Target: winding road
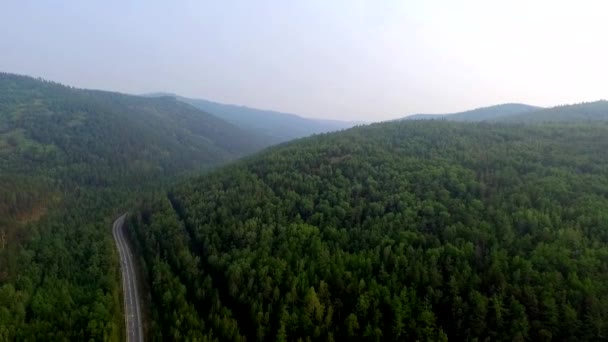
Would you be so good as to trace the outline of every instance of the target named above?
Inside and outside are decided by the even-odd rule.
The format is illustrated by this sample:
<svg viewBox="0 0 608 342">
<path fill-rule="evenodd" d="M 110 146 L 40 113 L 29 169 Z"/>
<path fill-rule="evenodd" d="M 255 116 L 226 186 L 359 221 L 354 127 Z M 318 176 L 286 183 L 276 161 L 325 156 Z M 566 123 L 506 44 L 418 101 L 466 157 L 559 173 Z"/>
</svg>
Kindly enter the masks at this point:
<svg viewBox="0 0 608 342">
<path fill-rule="evenodd" d="M 119 252 L 121 263 L 122 279 L 124 299 L 124 309 L 126 328 L 126 337 L 127 342 L 144 342 L 140 303 L 139 299 L 137 275 L 135 271 L 135 267 L 133 258 L 133 254 L 127 242 L 127 238 L 124 226 L 124 222 L 126 213 L 114 221 L 113 228 L 113 235 Z"/>
</svg>

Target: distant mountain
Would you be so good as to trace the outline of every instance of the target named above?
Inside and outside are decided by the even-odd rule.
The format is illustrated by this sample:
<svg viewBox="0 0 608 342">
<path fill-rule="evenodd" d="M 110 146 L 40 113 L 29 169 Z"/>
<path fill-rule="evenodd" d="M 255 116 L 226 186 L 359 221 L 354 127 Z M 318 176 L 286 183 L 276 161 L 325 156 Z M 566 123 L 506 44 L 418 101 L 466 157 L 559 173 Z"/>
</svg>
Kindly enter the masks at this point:
<svg viewBox="0 0 608 342">
<path fill-rule="evenodd" d="M 497 121 L 506 122 L 517 122 L 530 123 L 553 122 L 590 121 L 608 121 L 608 101 L 600 100 L 600 101 L 558 106 L 550 108 L 542 109 L 526 113 L 521 113 L 497 118 Z"/>
<path fill-rule="evenodd" d="M 277 143 L 325 132 L 336 131 L 353 127 L 361 122 L 330 120 L 305 118 L 294 114 L 258 109 L 242 106 L 218 103 L 202 99 L 195 99 L 183 97 L 174 94 L 162 93 L 152 93 L 145 96 L 172 96 L 199 109 L 217 116 L 245 130 L 251 131 L 257 134 L 265 136 Z"/>
<path fill-rule="evenodd" d="M 564 105 L 548 108 L 544 108 L 521 104 L 503 104 L 495 106 L 481 108 L 463 112 L 450 114 L 418 114 L 407 116 L 400 120 L 441 120 L 471 122 L 485 121 L 500 122 L 525 123 L 562 122 L 571 122 L 608 121 L 608 101 L 604 100 L 599 101 L 568 105 Z"/>
<path fill-rule="evenodd" d="M 508 104 L 503 104 L 466 111 L 462 112 L 446 114 L 415 114 L 403 118 L 403 120 L 433 120 L 442 119 L 452 121 L 491 121 L 501 117 L 527 113 L 541 109 L 540 107 L 523 104 L 513 103 Z"/>
</svg>

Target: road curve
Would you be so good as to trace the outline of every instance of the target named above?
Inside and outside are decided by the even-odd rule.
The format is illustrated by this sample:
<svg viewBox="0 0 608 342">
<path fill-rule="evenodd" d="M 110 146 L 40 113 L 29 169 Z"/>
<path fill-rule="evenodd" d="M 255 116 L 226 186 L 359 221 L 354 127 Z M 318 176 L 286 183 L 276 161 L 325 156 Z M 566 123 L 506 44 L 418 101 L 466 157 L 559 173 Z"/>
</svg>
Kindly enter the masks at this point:
<svg viewBox="0 0 608 342">
<path fill-rule="evenodd" d="M 120 258 L 122 278 L 124 309 L 126 328 L 126 342 L 144 342 L 141 310 L 140 306 L 138 288 L 137 274 L 135 270 L 133 254 L 127 242 L 127 238 L 124 226 L 124 222 L 126 215 L 125 213 L 113 222 L 113 235 L 119 252 Z"/>
</svg>

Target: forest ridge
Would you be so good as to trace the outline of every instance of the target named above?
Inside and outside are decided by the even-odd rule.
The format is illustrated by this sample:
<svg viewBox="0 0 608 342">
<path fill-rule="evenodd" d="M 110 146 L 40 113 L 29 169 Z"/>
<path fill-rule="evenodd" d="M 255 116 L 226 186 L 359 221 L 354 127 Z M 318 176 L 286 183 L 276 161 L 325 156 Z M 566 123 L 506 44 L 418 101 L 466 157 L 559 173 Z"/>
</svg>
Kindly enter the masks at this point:
<svg viewBox="0 0 608 342">
<path fill-rule="evenodd" d="M 207 175 L 183 182 L 167 193 L 145 203 L 136 215 L 131 216 L 131 230 L 146 265 L 154 327 L 153 339 L 228 340 L 354 340 L 371 341 L 394 340 L 502 340 L 506 341 L 595 340 L 606 336 L 608 236 L 607 122 L 592 125 L 584 123 L 523 125 L 434 121 L 408 121 L 378 124 L 315 137 L 277 147 Z"/>
<path fill-rule="evenodd" d="M 354 123 L 316 121 L 277 113 L 166 96 L 155 98 L 75 88 L 30 77 L 0 73 L 0 340 L 121 340 L 124 335 L 119 265 L 110 230 L 113 219 L 129 211 L 128 230 L 137 250 L 146 282 L 149 324 L 146 331 L 151 340 L 469 340 L 599 340 L 608 335 L 607 251 L 608 104 L 604 101 L 546 108 L 511 103 L 443 116 L 364 125 L 329 134 L 325 132 L 351 127 Z M 251 124 L 249 115 L 258 115 L 257 126 Z"/>
</svg>

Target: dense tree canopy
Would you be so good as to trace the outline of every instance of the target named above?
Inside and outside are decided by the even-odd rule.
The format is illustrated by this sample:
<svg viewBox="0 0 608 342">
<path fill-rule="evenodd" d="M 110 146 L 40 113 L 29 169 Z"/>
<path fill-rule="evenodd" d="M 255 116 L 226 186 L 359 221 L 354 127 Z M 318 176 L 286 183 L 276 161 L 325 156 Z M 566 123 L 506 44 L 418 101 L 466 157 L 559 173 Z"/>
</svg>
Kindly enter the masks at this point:
<svg viewBox="0 0 608 342">
<path fill-rule="evenodd" d="M 130 230 L 141 254 L 150 291 L 153 322 L 152 333 L 155 340 L 347 340 L 535 340 L 598 340 L 608 337 L 608 152 L 608 123 L 529 126 L 413 121 L 372 125 L 288 143 L 205 176 L 182 183 L 166 194 L 147 201 L 131 219 Z"/>
<path fill-rule="evenodd" d="M 520 115 L 523 117 L 530 117 L 530 114 L 542 109 L 542 108 L 524 104 L 512 103 L 506 103 L 508 104 L 503 104 L 479 108 L 458 113 L 442 114 L 416 114 L 407 116 L 401 119 L 408 120 L 439 120 L 437 119 L 452 121 L 472 122 L 481 121 L 493 121 Z"/>
<path fill-rule="evenodd" d="M 496 121 L 507 122 L 532 123 L 551 122 L 583 122 L 608 121 L 608 101 L 604 100 L 583 103 L 571 105 L 563 105 L 550 108 L 541 109 L 531 113 L 521 113 L 500 117 Z"/>
<path fill-rule="evenodd" d="M 110 231 L 112 218 L 125 211 L 135 198 L 153 188 L 159 189 L 181 175 L 197 170 L 205 169 L 254 151 L 266 145 L 265 141 L 217 118 L 170 98 L 151 99 L 106 92 L 82 90 L 36 79 L 8 74 L 0 74 L 0 340 L 120 340 L 123 321 L 117 258 Z"/>
<path fill-rule="evenodd" d="M 139 252 L 150 295 L 151 337 L 160 340 L 447 340 L 599 340 L 608 336 L 608 240 L 608 128 L 605 101 L 537 112 L 525 122 L 598 120 L 594 125 L 584 123 L 527 125 L 433 122 L 415 121 L 374 125 L 287 143 L 213 173 L 170 186 L 177 179 L 253 152 L 270 142 L 170 97 L 148 98 L 77 89 L 27 77 L 0 73 L 0 340 L 121 340 L 123 326 L 117 256 L 110 232 L 112 218 L 132 207 L 139 198 L 148 198 L 130 218 L 130 232 Z"/>
</svg>

